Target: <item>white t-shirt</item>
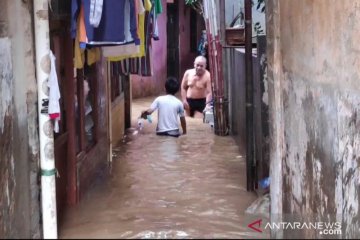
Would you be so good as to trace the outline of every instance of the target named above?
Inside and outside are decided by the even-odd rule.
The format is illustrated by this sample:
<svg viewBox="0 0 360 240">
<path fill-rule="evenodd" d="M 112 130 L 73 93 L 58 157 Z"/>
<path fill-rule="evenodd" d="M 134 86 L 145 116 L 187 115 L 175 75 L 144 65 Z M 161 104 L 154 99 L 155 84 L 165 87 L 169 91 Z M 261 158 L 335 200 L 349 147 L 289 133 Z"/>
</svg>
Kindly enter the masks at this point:
<svg viewBox="0 0 360 240">
<path fill-rule="evenodd" d="M 183 103 L 177 98 L 173 95 L 169 94 L 168 95 L 160 96 L 156 98 L 153 102 L 150 107 L 153 111 L 154 110 L 158 109 L 158 122 L 156 131 L 159 132 L 165 132 L 173 130 L 177 130 L 179 129 L 179 125 L 178 121 L 179 117 L 185 117 Z"/>
</svg>

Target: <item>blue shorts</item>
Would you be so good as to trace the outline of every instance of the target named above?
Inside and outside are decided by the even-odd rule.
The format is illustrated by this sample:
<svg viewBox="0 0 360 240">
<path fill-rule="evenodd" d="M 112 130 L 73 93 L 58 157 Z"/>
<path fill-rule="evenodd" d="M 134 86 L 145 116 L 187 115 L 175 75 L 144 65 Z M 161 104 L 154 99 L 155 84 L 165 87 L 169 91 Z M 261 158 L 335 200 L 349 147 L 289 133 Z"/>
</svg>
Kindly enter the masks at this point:
<svg viewBox="0 0 360 240">
<path fill-rule="evenodd" d="M 166 136 L 179 137 L 180 135 L 180 134 L 179 130 L 169 130 L 171 131 L 159 132 L 155 133 L 160 136 Z"/>
</svg>

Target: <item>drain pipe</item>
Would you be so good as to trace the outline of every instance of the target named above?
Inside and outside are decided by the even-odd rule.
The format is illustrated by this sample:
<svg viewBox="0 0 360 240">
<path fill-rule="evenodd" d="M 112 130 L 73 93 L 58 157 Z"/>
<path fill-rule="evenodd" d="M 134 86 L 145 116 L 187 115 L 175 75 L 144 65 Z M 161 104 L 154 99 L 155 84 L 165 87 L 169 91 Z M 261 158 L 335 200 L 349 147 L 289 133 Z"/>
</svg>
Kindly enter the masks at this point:
<svg viewBox="0 0 360 240">
<path fill-rule="evenodd" d="M 215 4 L 215 0 L 209 0 L 203 1 L 204 7 L 204 16 L 207 32 L 209 55 L 210 70 L 212 85 L 212 90 L 214 102 L 214 118 L 215 122 L 214 131 L 216 135 L 223 136 L 228 135 L 228 101 L 224 95 L 224 78 L 223 74 L 222 51 L 222 47 L 220 41 L 220 30 L 218 26 L 219 20 L 218 8 L 219 4 Z"/>
<path fill-rule="evenodd" d="M 47 82 L 50 71 L 50 61 L 49 54 L 50 50 L 49 33 L 49 25 L 48 0 L 34 0 L 34 19 L 35 41 L 36 63 L 36 72 L 38 96 L 38 111 L 39 127 L 40 149 L 41 182 L 42 221 L 43 229 L 43 239 L 53 239 L 57 238 L 57 216 L 56 203 L 55 180 L 55 176 L 56 172 L 55 168 L 54 151 L 53 126 L 47 112 L 45 114 L 41 113 L 41 109 L 48 103 L 43 104 L 45 100 L 48 100 L 48 91 Z"/>
<path fill-rule="evenodd" d="M 253 191 L 255 187 L 255 175 L 254 171 L 255 167 L 255 145 L 255 133 L 254 129 L 255 125 L 254 120 L 254 94 L 253 77 L 252 54 L 252 0 L 245 0 L 245 64 L 246 86 L 246 155 L 247 177 L 247 191 Z"/>
</svg>

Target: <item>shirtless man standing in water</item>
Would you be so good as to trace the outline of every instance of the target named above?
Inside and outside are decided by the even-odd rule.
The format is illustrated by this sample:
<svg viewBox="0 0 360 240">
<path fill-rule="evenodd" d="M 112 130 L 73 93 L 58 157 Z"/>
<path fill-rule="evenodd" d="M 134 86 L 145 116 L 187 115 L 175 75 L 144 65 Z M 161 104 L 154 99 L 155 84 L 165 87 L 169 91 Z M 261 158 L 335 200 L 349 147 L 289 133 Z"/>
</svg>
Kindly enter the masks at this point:
<svg viewBox="0 0 360 240">
<path fill-rule="evenodd" d="M 202 56 L 195 57 L 194 68 L 187 70 L 184 74 L 181 85 L 181 95 L 184 106 L 187 116 L 203 118 L 203 111 L 206 107 L 210 106 L 210 102 L 212 97 L 211 92 L 211 88 L 210 73 L 206 69 L 206 58 Z"/>
</svg>

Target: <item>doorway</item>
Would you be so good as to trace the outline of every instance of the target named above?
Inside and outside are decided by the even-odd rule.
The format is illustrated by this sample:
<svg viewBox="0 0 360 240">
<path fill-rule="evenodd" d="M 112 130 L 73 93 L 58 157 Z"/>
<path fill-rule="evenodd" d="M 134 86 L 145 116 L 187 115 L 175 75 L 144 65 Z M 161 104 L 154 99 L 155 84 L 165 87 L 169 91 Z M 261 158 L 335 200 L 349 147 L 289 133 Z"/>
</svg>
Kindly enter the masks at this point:
<svg viewBox="0 0 360 240">
<path fill-rule="evenodd" d="M 72 48 L 72 40 L 66 30 L 67 25 L 69 28 L 69 22 L 63 19 L 55 19 L 52 15 L 49 22 L 50 32 L 50 48 L 57 59 L 55 61 L 59 85 L 59 89 L 61 93 L 61 97 L 59 102 L 60 106 L 60 112 L 59 131 L 54 133 L 54 145 L 55 165 L 58 175 L 56 178 L 56 191 L 57 213 L 58 221 L 61 221 L 63 214 L 63 210 L 68 203 L 74 203 L 76 200 L 76 195 L 74 191 L 76 188 L 74 178 L 75 180 L 75 166 L 71 160 L 75 155 L 73 144 L 71 137 L 74 133 L 74 127 L 72 123 L 72 120 L 74 116 L 74 106 L 72 105 L 74 93 L 73 84 Z"/>
<path fill-rule="evenodd" d="M 179 26 L 178 5 L 178 1 L 174 1 L 174 3 L 167 3 L 167 76 L 171 76 L 175 77 L 179 80 Z"/>
</svg>

